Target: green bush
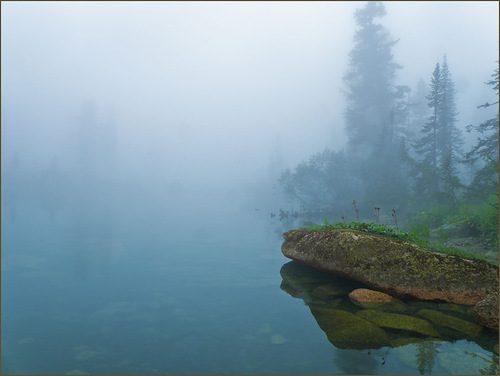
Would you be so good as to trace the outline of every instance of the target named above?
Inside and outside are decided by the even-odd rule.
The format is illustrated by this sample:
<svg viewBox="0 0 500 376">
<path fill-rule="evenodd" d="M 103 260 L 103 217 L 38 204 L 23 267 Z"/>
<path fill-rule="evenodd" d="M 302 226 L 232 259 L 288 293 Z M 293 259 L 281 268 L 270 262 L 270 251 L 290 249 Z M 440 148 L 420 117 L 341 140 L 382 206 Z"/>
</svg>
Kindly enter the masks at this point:
<svg viewBox="0 0 500 376">
<path fill-rule="evenodd" d="M 498 196 L 494 194 L 488 196 L 485 201 L 478 203 L 465 203 L 459 206 L 458 211 L 447 218 L 448 222 L 454 224 L 460 224 L 467 225 L 472 231 L 477 233 L 481 239 L 489 241 L 493 245 L 498 246 L 498 228 L 499 224 L 498 219 Z"/>
</svg>

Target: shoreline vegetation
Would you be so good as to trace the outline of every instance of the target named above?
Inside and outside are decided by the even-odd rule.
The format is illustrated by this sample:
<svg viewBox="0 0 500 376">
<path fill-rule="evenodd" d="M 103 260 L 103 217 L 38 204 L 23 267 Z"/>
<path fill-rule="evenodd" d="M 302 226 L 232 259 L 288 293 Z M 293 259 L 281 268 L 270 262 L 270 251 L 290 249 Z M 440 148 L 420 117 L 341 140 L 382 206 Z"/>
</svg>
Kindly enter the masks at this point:
<svg viewBox="0 0 500 376">
<path fill-rule="evenodd" d="M 363 222 L 358 222 L 354 221 L 349 223 L 340 222 L 336 223 L 330 223 L 325 219 L 323 224 L 312 225 L 298 228 L 302 230 L 315 231 L 350 230 L 359 231 L 391 238 L 411 243 L 426 251 L 439 253 L 459 257 L 466 259 L 484 262 L 497 267 L 499 266 L 498 260 L 473 252 L 454 247 L 450 247 L 442 244 L 421 238 L 414 232 L 407 232 L 391 226 L 377 223 Z"/>
</svg>

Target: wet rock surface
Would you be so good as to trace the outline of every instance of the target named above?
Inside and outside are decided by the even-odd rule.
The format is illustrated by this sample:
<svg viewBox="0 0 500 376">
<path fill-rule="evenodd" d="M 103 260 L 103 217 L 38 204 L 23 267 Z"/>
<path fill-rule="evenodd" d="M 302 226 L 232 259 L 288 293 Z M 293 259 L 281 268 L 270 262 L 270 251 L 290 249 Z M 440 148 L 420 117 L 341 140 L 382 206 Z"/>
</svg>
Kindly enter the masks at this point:
<svg viewBox="0 0 500 376">
<path fill-rule="evenodd" d="M 498 311 L 499 307 L 498 292 L 494 292 L 488 296 L 484 299 L 476 304 L 471 311 L 476 320 L 482 325 L 490 329 L 497 331 L 498 329 Z"/>
<path fill-rule="evenodd" d="M 464 305 L 474 305 L 483 300 L 494 292 L 498 285 L 498 267 L 484 262 L 428 251 L 408 242 L 375 234 L 352 230 L 333 230 L 323 231 L 293 230 L 285 233 L 282 251 L 285 256 L 315 268 L 362 283 L 370 287 L 400 298 L 410 298 L 424 300 L 435 300 Z M 498 317 L 498 307 L 487 310 L 484 302 L 483 308 L 477 310 L 477 317 L 483 317 L 483 322 L 493 326 Z"/>
<path fill-rule="evenodd" d="M 498 339 L 496 334 L 473 322 L 473 316 L 469 313 L 470 307 L 448 303 L 393 299 L 392 301 L 368 308 L 353 303 L 349 296 L 350 292 L 364 288 L 361 283 L 332 275 L 293 261 L 283 265 L 280 272 L 282 277 L 281 289 L 290 295 L 301 300 L 307 305 L 319 327 L 324 331 L 329 342 L 339 349 L 377 349 L 385 347 L 397 347 L 434 341 L 452 341 L 464 339 L 475 342 L 488 351 L 493 351 Z"/>
<path fill-rule="evenodd" d="M 395 299 L 393 297 L 387 294 L 381 292 L 368 289 L 360 288 L 362 289 L 357 289 L 348 294 L 352 302 L 361 306 L 374 306 L 391 302 Z"/>
</svg>

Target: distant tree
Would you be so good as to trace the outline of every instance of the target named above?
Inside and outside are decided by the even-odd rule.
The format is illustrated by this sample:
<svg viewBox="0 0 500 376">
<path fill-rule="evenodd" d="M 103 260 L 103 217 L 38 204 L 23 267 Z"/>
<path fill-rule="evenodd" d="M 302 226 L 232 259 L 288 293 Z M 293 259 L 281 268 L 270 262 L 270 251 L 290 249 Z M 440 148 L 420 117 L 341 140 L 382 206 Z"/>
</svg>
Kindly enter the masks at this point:
<svg viewBox="0 0 500 376">
<path fill-rule="evenodd" d="M 439 120 L 438 135 L 438 148 L 440 163 L 439 167 L 440 183 L 440 190 L 444 196 L 452 199 L 456 199 L 457 191 L 461 186 L 458 174 L 457 164 L 462 160 L 461 152 L 463 144 L 461 132 L 456 126 L 457 116 L 455 98 L 456 92 L 455 87 L 448 65 L 446 56 L 445 54 L 443 61 L 441 72 L 441 100 L 439 105 L 438 122 Z"/>
<path fill-rule="evenodd" d="M 485 192 L 490 193 L 497 192 L 498 187 L 499 135 L 498 94 L 499 96 L 499 71 L 497 67 L 492 75 L 492 79 L 485 83 L 495 92 L 496 101 L 492 103 L 488 103 L 478 106 L 478 108 L 488 108 L 496 104 L 497 111 L 495 116 L 477 125 L 470 125 L 466 128 L 468 132 L 476 131 L 479 135 L 477 142 L 474 146 L 466 155 L 466 161 L 470 163 L 479 162 L 482 164 L 475 174 L 474 178 L 470 186 L 469 191 L 473 193 Z"/>
<path fill-rule="evenodd" d="M 381 2 L 371 1 L 355 12 L 355 19 L 357 26 L 357 30 L 354 36 L 354 46 L 350 53 L 349 68 L 344 77 L 346 88 L 347 107 L 345 114 L 349 148 L 351 152 L 379 153 L 381 149 L 389 147 L 391 142 L 395 140 L 396 120 L 396 100 L 405 94 L 403 88 L 395 86 L 396 71 L 402 67 L 394 62 L 392 48 L 397 42 L 377 20 L 386 14 L 384 6 Z"/>
<path fill-rule="evenodd" d="M 429 108 L 427 104 L 427 87 L 424 80 L 420 79 L 417 84 L 416 89 L 411 93 L 408 106 L 409 107 L 408 120 L 408 124 L 406 130 L 406 135 L 407 139 L 410 143 L 414 143 L 419 136 L 420 131 L 424 124 L 426 123 L 429 116 Z"/>
<path fill-rule="evenodd" d="M 281 175 L 280 182 L 284 189 L 285 194 L 290 198 L 300 203 L 302 207 L 312 211 L 323 209 L 337 210 L 342 206 L 348 207 L 349 201 L 345 197 L 359 197 L 361 182 L 358 161 L 347 156 L 345 152 L 338 152 L 326 150 L 322 152 L 314 154 L 307 162 L 303 162 L 296 166 L 293 171 L 287 170 Z"/>
<path fill-rule="evenodd" d="M 426 98 L 428 106 L 431 110 L 431 114 L 426 122 L 421 129 L 421 136 L 413 145 L 416 155 L 420 157 L 414 163 L 415 168 L 414 172 L 415 184 L 414 188 L 416 193 L 428 198 L 435 197 L 438 191 L 438 133 L 439 121 L 438 117 L 441 100 L 441 95 L 442 91 L 441 84 L 441 71 L 440 64 L 437 63 L 432 74 L 429 89 L 429 93 Z"/>
<path fill-rule="evenodd" d="M 457 116 L 455 100 L 455 90 L 445 55 L 442 65 L 437 63 L 431 77 L 429 92 L 427 99 L 431 114 L 421 130 L 421 135 L 413 145 L 415 154 L 417 159 L 414 164 L 415 192 L 428 198 L 449 202 L 455 202 L 457 191 L 461 186 L 457 171 L 457 166 L 461 159 L 461 148 L 463 143 L 460 131 L 456 126 Z"/>
<path fill-rule="evenodd" d="M 354 46 L 350 53 L 349 65 L 344 80 L 347 103 L 345 114 L 348 143 L 346 151 L 351 158 L 362 158 L 362 165 L 360 170 L 364 191 L 359 200 L 367 203 L 393 206 L 406 201 L 407 189 L 404 166 L 401 162 L 401 143 L 408 116 L 408 98 L 409 88 L 396 83 L 396 72 L 402 67 L 394 61 L 392 49 L 397 42 L 390 35 L 386 28 L 377 21 L 386 14 L 384 5 L 380 2 L 370 1 L 354 13 L 357 27 L 354 37 Z"/>
</svg>

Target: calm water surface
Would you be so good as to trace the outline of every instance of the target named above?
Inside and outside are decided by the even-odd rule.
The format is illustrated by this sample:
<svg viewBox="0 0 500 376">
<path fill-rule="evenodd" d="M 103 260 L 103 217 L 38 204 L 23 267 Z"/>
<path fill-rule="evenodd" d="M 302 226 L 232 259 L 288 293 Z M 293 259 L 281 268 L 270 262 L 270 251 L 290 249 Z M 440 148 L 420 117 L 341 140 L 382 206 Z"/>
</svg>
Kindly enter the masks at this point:
<svg viewBox="0 0 500 376">
<path fill-rule="evenodd" d="M 9 373 L 231 373 L 337 373 L 360 374 L 407 373 L 467 374 L 485 371 L 497 360 L 496 335 L 484 331 L 475 337 L 433 324 L 440 336 L 432 340 L 424 335 L 389 329 L 385 330 L 391 343 L 381 344 L 366 341 L 366 333 L 355 331 L 343 320 L 331 323 L 328 310 L 356 316 L 362 309 L 349 302 L 345 295 L 354 287 L 350 282 L 336 279 L 292 262 L 280 255 L 281 233 L 286 227 L 271 219 L 265 210 L 235 208 L 213 209 L 218 206 L 201 202 L 184 210 L 181 204 L 144 204 L 131 200 L 123 205 L 113 205 L 100 197 L 87 197 L 58 206 L 56 198 L 42 206 L 34 200 L 3 205 L 2 238 L 2 341 L 3 371 Z M 429 303 L 403 302 L 392 312 L 413 314 L 424 307 L 464 319 L 468 318 L 466 308 Z"/>
</svg>

